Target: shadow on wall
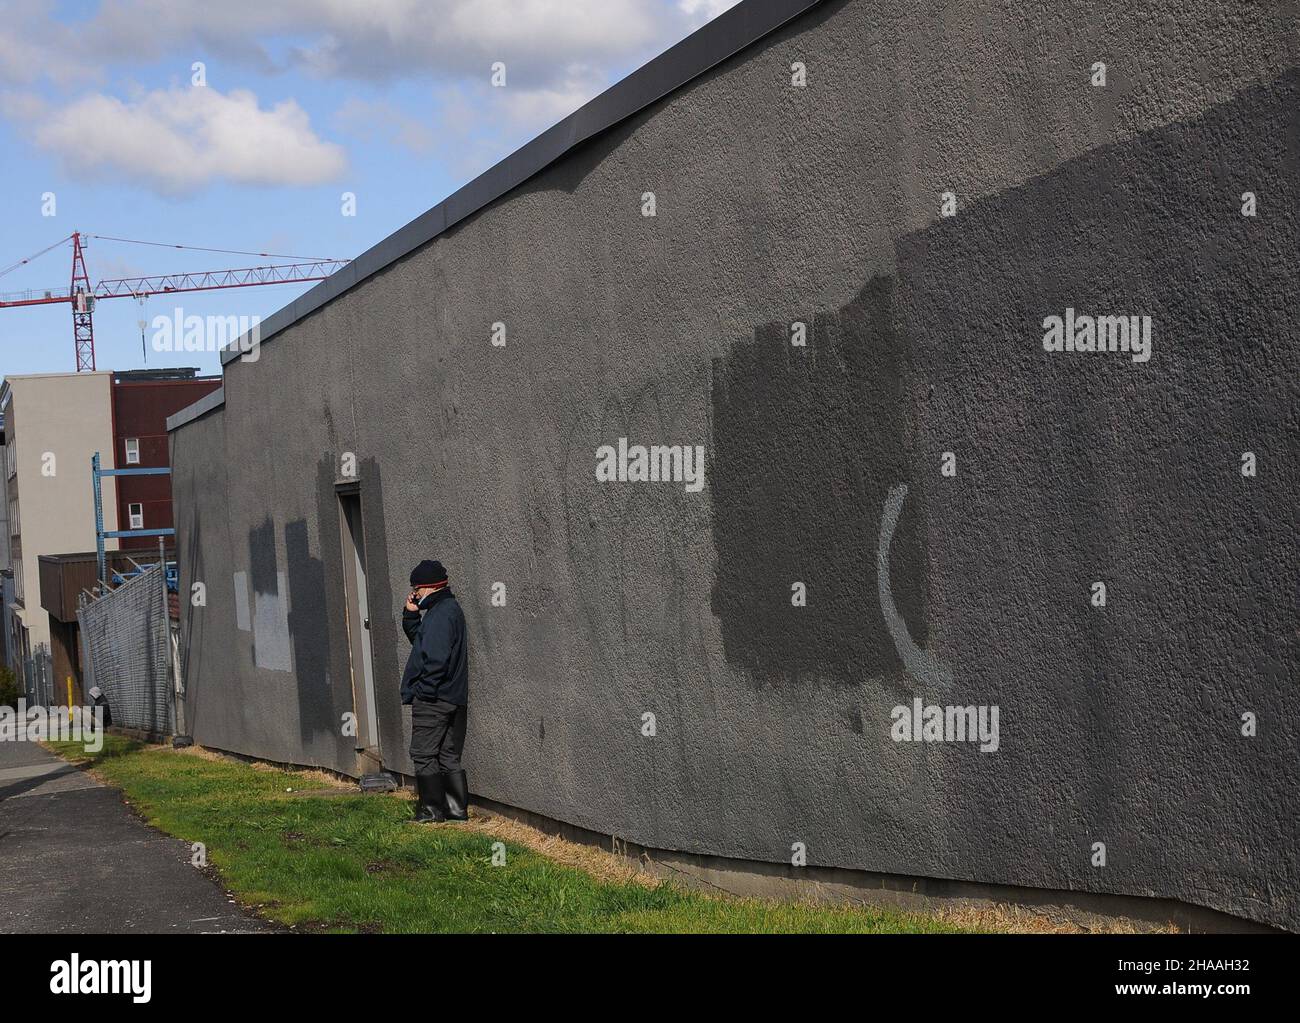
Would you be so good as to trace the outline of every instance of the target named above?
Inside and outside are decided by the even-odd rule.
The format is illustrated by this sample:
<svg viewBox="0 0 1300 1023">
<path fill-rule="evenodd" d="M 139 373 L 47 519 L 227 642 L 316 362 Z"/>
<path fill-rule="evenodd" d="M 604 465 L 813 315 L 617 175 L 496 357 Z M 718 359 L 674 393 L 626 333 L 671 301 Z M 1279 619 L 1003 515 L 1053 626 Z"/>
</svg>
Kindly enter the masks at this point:
<svg viewBox="0 0 1300 1023">
<path fill-rule="evenodd" d="M 190 734 L 194 733 L 199 715 L 199 695 L 203 690 L 203 659 L 193 657 L 192 652 L 196 647 L 201 650 L 203 645 L 201 632 L 203 625 L 201 616 L 197 615 L 191 595 L 182 591 L 180 595 L 179 606 L 183 624 L 180 634 L 180 669 L 186 692 L 186 729 Z M 192 584 L 205 578 L 202 555 L 201 507 L 191 488 L 190 503 L 190 527 L 187 531 L 182 550 L 188 553 L 188 569 L 180 575 L 180 579 L 189 579 Z"/>
<path fill-rule="evenodd" d="M 387 517 L 385 511 L 382 473 L 376 458 L 368 457 L 359 462 L 360 492 L 367 564 L 367 598 L 370 611 L 372 659 L 380 741 L 386 766 L 402 769 L 407 762 L 400 697 L 400 674 L 408 643 L 398 627 L 401 611 L 399 597 L 404 597 L 407 590 L 394 591 L 388 563 Z M 338 521 L 338 506 L 331 477 L 327 490 L 323 485 L 319 495 L 320 504 L 330 503 L 332 519 L 323 521 Z"/>
<path fill-rule="evenodd" d="M 346 628 L 346 616 L 341 577 L 342 556 L 337 500 L 333 507 L 324 507 L 318 499 L 316 521 L 319 538 L 319 558 L 311 555 L 308 523 L 301 519 L 288 523 L 284 532 L 289 590 L 292 598 L 287 620 L 297 684 L 300 738 L 304 748 L 317 751 L 320 758 L 337 758 L 338 767 L 352 768 L 352 739 L 342 735 L 342 715 L 353 709 Z M 333 459 L 325 453 L 317 465 L 317 491 L 333 495 Z"/>
<path fill-rule="evenodd" d="M 185 688 L 185 729 L 191 736 L 198 730 L 202 714 L 201 705 L 204 692 L 204 658 L 193 656 L 194 651 L 203 649 L 204 617 L 195 605 L 192 592 L 180 591 L 178 605 L 181 618 L 179 665 Z M 178 502 L 175 519 L 178 529 L 178 569 L 180 556 L 185 556 L 188 563 L 185 571 L 178 574 L 180 581 L 188 580 L 190 585 L 207 580 L 203 554 L 202 502 L 198 494 L 195 477 L 189 479 L 189 492 L 185 507 L 189 517 L 189 527 L 182 542 L 179 530 L 182 519 Z M 172 433 L 173 445 L 170 455 L 172 466 L 180 461 L 183 432 Z M 212 595 L 205 592 L 205 601 Z"/>
<path fill-rule="evenodd" d="M 812 319 L 807 348 L 792 347 L 788 324 L 767 324 L 713 367 L 716 582 L 714 597 L 729 660 L 758 679 L 795 683 L 808 671 L 851 684 L 885 673 L 889 683 L 864 690 L 883 739 L 898 687 L 929 699 L 943 695 L 903 672 L 884 625 L 872 564 L 888 490 L 910 485 L 894 544 L 891 590 L 917 644 L 930 645 L 953 669 L 952 702 L 1001 705 L 1003 742 L 997 756 L 935 758 L 924 795 L 944 818 L 945 848 L 908 852 L 907 872 L 1167 895 L 1292 927 L 1300 920 L 1295 860 L 1294 717 L 1284 704 L 1300 629 L 1294 594 L 1300 335 L 1294 256 L 1300 249 L 1300 73 L 1290 72 L 1200 116 L 1087 154 L 1021 186 L 971 204 L 898 242 L 893 280 L 871 279 L 846 310 Z M 1045 351 L 1048 317 L 1150 317 L 1150 361 L 1123 351 Z M 1244 711 L 1270 723 L 1252 740 L 1240 732 Z M 1109 843 L 1105 872 L 1088 862 L 1093 841 Z M 808 607 L 790 606 L 790 581 L 807 583 Z M 940 475 L 944 452 L 956 455 L 957 476 Z M 1090 602 L 1097 581 L 1108 587 L 1104 608 Z M 1242 474 L 1244 453 L 1254 453 L 1258 475 Z"/>
</svg>

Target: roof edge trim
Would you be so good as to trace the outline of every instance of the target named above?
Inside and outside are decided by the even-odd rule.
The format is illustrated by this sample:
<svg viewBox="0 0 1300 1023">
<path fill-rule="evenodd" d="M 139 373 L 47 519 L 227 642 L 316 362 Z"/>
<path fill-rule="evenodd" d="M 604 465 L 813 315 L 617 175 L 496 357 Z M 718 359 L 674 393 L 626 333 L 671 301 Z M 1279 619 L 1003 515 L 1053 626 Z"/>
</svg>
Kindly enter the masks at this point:
<svg viewBox="0 0 1300 1023">
<path fill-rule="evenodd" d="M 192 404 L 181 409 L 166 419 L 166 429 L 169 433 L 211 411 L 224 405 L 224 386 L 213 390 Z"/>
<path fill-rule="evenodd" d="M 652 59 L 428 210 L 357 257 L 350 263 L 260 323 L 258 343 L 262 343 L 495 201 L 566 155 L 570 151 L 651 105 L 820 4 L 823 0 L 744 0 Z M 222 367 L 246 352 L 247 335 L 221 351 Z"/>
</svg>

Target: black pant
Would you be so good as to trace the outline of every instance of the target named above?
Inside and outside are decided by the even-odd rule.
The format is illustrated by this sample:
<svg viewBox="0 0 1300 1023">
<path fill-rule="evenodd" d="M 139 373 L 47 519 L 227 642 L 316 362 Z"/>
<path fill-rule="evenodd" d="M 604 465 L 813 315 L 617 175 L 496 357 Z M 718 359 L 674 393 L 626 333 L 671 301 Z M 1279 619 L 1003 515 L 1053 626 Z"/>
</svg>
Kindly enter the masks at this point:
<svg viewBox="0 0 1300 1023">
<path fill-rule="evenodd" d="M 448 773 L 462 770 L 461 757 L 466 733 L 467 707 L 443 701 L 424 701 L 417 699 L 412 705 L 412 732 L 410 752 L 417 774 Z"/>
</svg>

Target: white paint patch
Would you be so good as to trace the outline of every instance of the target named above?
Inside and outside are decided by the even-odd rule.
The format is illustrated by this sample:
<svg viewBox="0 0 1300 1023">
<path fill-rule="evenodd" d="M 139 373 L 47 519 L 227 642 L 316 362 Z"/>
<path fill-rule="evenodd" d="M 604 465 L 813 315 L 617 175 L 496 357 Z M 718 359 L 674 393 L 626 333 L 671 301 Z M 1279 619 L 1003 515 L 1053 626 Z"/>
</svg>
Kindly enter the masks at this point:
<svg viewBox="0 0 1300 1023">
<path fill-rule="evenodd" d="M 919 648 L 911 637 L 907 626 L 897 609 L 891 593 L 889 566 L 890 547 L 908 489 L 906 483 L 890 488 L 885 504 L 881 526 L 878 550 L 878 594 L 886 625 L 907 673 L 916 681 L 929 688 L 940 689 L 951 686 L 953 682 L 953 670 L 932 653 Z"/>
<path fill-rule="evenodd" d="M 256 592 L 254 600 L 254 652 L 256 667 L 287 672 L 292 670 L 291 645 L 287 617 L 287 582 L 285 574 L 281 572 L 277 574 L 277 592 L 269 593 Z"/>
<path fill-rule="evenodd" d="M 238 628 L 243 631 L 251 631 L 252 627 L 251 623 L 248 593 L 248 585 L 247 572 L 236 572 L 233 574 L 236 623 Z"/>
</svg>

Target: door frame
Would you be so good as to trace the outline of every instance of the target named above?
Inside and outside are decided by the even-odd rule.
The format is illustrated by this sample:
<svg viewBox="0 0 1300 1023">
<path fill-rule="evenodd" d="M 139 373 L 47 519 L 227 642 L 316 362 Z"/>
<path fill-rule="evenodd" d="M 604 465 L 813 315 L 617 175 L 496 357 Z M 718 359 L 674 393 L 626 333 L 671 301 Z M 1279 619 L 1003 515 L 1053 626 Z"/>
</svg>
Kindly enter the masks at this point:
<svg viewBox="0 0 1300 1023">
<path fill-rule="evenodd" d="M 345 630 L 348 640 L 349 672 L 357 725 L 354 747 L 358 753 L 370 753 L 378 759 L 381 745 L 377 709 L 374 661 L 368 586 L 368 560 L 365 541 L 364 514 L 359 482 L 336 485 L 344 590 Z"/>
</svg>

